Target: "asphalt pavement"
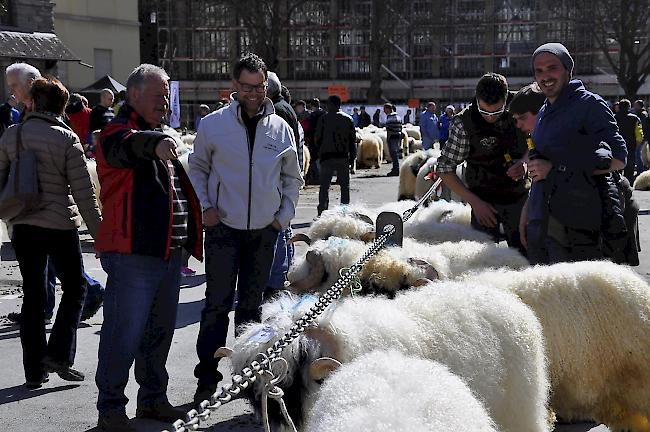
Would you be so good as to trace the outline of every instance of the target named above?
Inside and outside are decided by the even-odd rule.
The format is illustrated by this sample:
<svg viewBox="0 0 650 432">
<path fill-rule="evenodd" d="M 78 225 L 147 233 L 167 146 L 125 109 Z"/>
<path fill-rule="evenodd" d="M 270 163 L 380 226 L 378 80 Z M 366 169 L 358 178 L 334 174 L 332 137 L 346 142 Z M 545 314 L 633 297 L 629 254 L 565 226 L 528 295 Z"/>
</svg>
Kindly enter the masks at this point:
<svg viewBox="0 0 650 432">
<path fill-rule="evenodd" d="M 86 374 L 85 381 L 78 383 L 65 382 L 54 374 L 42 388 L 30 391 L 24 387 L 19 328 L 5 318 L 8 313 L 19 311 L 22 297 L 20 272 L 4 233 L 0 257 L 0 421 L 2 430 L 39 431 L 93 431 L 97 420 L 95 405 L 97 394 L 94 378 L 97 361 L 97 352 L 102 319 L 102 310 L 95 316 L 81 325 L 78 331 L 78 346 L 75 367 Z M 187 404 L 191 401 L 196 383 L 192 370 L 197 361 L 195 347 L 205 287 L 204 265 L 192 259 L 189 266 L 197 270 L 196 276 L 183 278 L 175 334 L 167 365 L 170 377 L 168 397 L 173 405 Z M 352 176 L 351 189 L 352 202 L 374 207 L 397 199 L 398 177 L 384 177 L 390 167 L 385 164 L 378 170 L 360 170 Z M 220 408 L 198 430 L 213 431 L 258 432 L 264 430 L 246 401 L 237 400 Z M 293 225 L 299 232 L 309 226 L 315 216 L 318 199 L 318 186 L 308 186 L 301 195 Z M 650 281 L 649 251 L 650 241 L 650 216 L 639 216 L 642 242 L 641 265 L 634 269 Z M 92 239 L 85 233 L 82 238 L 84 264 L 89 274 L 105 284 L 106 276 L 92 250 Z M 141 432 L 171 430 L 171 425 L 152 421 L 135 419 L 132 424 Z M 606 427 L 593 424 L 556 425 L 556 431 L 566 432 L 607 431 Z M 137 386 L 132 375 L 126 393 L 131 400 L 127 407 L 127 414 L 132 418 L 135 414 L 135 398 Z M 635 192 L 635 196 L 645 210 L 650 208 L 650 192 Z M 330 195 L 331 206 L 339 202 L 339 186 L 333 186 Z M 229 361 L 222 361 L 220 369 L 227 376 L 231 373 Z M 299 246 L 297 254 L 305 253 L 305 246 Z M 57 285 L 57 305 L 61 294 Z M 229 344 L 233 337 L 231 328 Z"/>
</svg>

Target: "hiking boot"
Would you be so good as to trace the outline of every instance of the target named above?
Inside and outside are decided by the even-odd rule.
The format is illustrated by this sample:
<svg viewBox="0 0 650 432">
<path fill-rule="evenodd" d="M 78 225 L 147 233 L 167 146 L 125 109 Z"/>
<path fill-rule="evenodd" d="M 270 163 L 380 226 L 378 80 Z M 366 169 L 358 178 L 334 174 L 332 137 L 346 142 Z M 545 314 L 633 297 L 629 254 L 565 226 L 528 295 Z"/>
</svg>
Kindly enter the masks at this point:
<svg viewBox="0 0 650 432">
<path fill-rule="evenodd" d="M 203 385 L 199 384 L 196 391 L 194 395 L 193 401 L 195 406 L 198 407 L 200 403 L 205 400 L 210 401 L 211 396 L 216 392 L 216 385 Z"/>
<path fill-rule="evenodd" d="M 34 380 L 26 380 L 25 386 L 29 389 L 36 389 L 41 388 L 43 384 L 48 382 L 49 380 L 49 375 L 48 373 L 44 373 L 40 379 Z"/>
<path fill-rule="evenodd" d="M 387 177 L 398 176 L 399 176 L 399 171 L 390 171 L 387 175 Z"/>
<path fill-rule="evenodd" d="M 129 424 L 129 419 L 123 411 L 119 413 L 111 413 L 99 414 L 97 426 L 100 431 L 109 432 L 137 432 L 135 428 Z"/>
<path fill-rule="evenodd" d="M 136 418 L 144 418 L 157 420 L 163 422 L 173 423 L 177 420 L 185 420 L 186 418 L 187 412 L 180 408 L 173 407 L 168 401 L 148 407 L 138 407 L 136 411 Z"/>
<path fill-rule="evenodd" d="M 43 364 L 46 368 L 48 372 L 54 372 L 58 374 L 61 379 L 68 381 L 79 382 L 85 380 L 85 375 L 81 372 L 74 369 L 67 365 L 62 362 L 59 362 L 47 357 L 43 360 Z"/>
</svg>

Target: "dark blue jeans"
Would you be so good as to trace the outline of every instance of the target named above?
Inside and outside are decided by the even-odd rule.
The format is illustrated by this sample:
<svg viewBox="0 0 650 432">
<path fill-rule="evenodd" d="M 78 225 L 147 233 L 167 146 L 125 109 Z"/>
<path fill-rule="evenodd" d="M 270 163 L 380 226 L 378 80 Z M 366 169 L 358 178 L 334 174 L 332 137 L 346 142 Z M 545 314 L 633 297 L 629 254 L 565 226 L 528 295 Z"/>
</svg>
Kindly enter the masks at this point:
<svg viewBox="0 0 650 432">
<path fill-rule="evenodd" d="M 287 244 L 293 235 L 291 227 L 279 233 L 277 239 L 275 247 L 275 254 L 272 266 L 270 277 L 266 287 L 274 290 L 283 289 L 284 287 L 284 283 L 287 279 L 288 268 L 292 265 L 294 254 L 294 248 L 293 244 Z"/>
<path fill-rule="evenodd" d="M 74 363 L 76 348 L 76 337 L 85 295 L 85 286 L 82 279 L 82 257 L 77 230 L 58 230 L 29 225 L 14 225 L 12 242 L 23 279 L 23 302 L 21 312 L 20 336 L 23 349 L 23 361 L 26 380 L 39 380 L 44 372 L 42 361 L 47 356 L 58 362 L 70 365 Z M 60 271 L 63 294 L 49 340 L 47 342 L 44 322 L 47 297 L 47 279 L 48 257 Z"/>
<path fill-rule="evenodd" d="M 275 246 L 279 232 L 270 226 L 257 230 L 236 230 L 221 223 L 215 226 L 207 227 L 205 232 L 206 282 L 205 305 L 201 315 L 200 329 L 197 341 L 197 351 L 199 362 L 193 371 L 199 382 L 199 386 L 216 387 L 220 378 L 217 369 L 219 360 L 214 358 L 215 350 L 225 345 L 230 320 L 228 315 L 232 308 L 236 288 L 238 293 L 238 300 L 235 312 L 236 333 L 238 327 L 242 324 L 260 319 L 260 310 L 264 289 L 268 281 L 275 252 Z"/>
<path fill-rule="evenodd" d="M 103 300 L 104 292 L 104 288 L 101 283 L 93 278 L 84 271 L 83 272 L 83 283 L 85 284 L 86 294 L 83 311 L 88 307 L 92 307 Z M 57 275 L 55 267 L 52 260 L 48 260 L 47 271 L 47 281 L 46 290 L 47 296 L 46 301 L 45 314 L 46 318 L 52 318 L 56 302 L 55 291 Z"/>
<path fill-rule="evenodd" d="M 101 263 L 108 276 L 104 301 L 104 320 L 100 336 L 97 371 L 95 379 L 99 392 L 97 406 L 99 413 L 123 412 L 128 401 L 124 391 L 128 381 L 130 367 L 135 362 L 135 378 L 140 387 L 137 398 L 138 407 L 149 407 L 167 401 L 166 393 L 168 381 L 166 363 L 175 327 L 180 283 L 181 249 L 174 249 L 169 260 L 149 256 L 108 253 L 101 254 Z"/>
<path fill-rule="evenodd" d="M 397 139 L 395 138 L 388 138 L 389 153 L 391 157 L 392 161 L 392 169 L 391 171 L 395 172 L 399 172 L 399 159 L 402 141 L 401 137 Z"/>
<path fill-rule="evenodd" d="M 318 212 L 319 216 L 323 211 L 328 209 L 329 203 L 329 189 L 335 171 L 341 190 L 341 204 L 350 204 L 350 188 L 349 190 L 350 181 L 349 162 L 347 158 L 338 158 L 336 159 L 328 159 L 320 161 L 320 182 Z"/>
</svg>

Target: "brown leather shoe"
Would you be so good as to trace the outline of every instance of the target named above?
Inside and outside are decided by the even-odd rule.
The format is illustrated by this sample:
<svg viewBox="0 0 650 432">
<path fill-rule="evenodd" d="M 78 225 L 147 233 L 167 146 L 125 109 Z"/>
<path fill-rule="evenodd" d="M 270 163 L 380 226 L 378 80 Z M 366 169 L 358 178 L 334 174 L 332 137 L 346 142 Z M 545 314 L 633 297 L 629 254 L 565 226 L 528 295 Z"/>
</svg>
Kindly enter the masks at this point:
<svg viewBox="0 0 650 432">
<path fill-rule="evenodd" d="M 129 419 L 124 412 L 119 412 L 117 413 L 111 413 L 99 414 L 98 423 L 98 430 L 106 432 L 138 432 L 135 428 L 129 424 Z"/>
<path fill-rule="evenodd" d="M 169 402 L 165 402 L 148 407 L 138 407 L 136 411 L 136 418 L 145 418 L 159 420 L 159 421 L 172 423 L 180 419 L 185 421 L 187 412 L 182 409 L 173 407 Z"/>
</svg>

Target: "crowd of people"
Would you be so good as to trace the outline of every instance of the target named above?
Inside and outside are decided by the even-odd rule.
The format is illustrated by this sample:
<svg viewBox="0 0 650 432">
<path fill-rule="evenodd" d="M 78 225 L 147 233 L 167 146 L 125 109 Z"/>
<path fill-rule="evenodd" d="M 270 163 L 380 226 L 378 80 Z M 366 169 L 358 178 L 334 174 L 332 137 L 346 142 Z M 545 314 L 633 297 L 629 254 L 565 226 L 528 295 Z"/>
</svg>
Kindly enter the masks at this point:
<svg viewBox="0 0 650 432">
<path fill-rule="evenodd" d="M 20 327 L 26 387 L 39 388 L 54 372 L 65 380 L 82 381 L 85 374 L 74 369 L 77 327 L 87 308 L 97 310 L 83 267 L 78 230 L 85 221 L 107 277 L 96 375 L 98 426 L 103 431 L 133 431 L 125 410 L 128 400 L 124 393 L 133 363 L 138 387 L 136 417 L 173 421 L 186 413 L 168 403 L 166 362 L 174 333 L 181 275 L 189 254 L 205 262 L 207 285 L 196 346 L 197 354 L 195 404 L 209 398 L 223 379 L 214 352 L 225 343 L 236 291 L 235 326 L 259 319 L 262 300 L 283 286 L 293 253 L 288 241 L 304 176 L 316 175 L 320 185 L 318 215 L 328 208 L 330 183 L 335 172 L 341 187 L 341 204 L 350 204 L 350 171 L 356 157 L 356 130 L 373 124 L 385 127 L 392 161 L 390 176 L 399 175 L 399 155 L 403 124 L 416 120 L 411 110 L 401 119 L 390 102 L 383 106 L 386 121 L 379 125 L 380 113 L 368 114 L 363 105 L 350 116 L 342 111 L 339 96 L 329 96 L 323 110 L 319 99 L 292 102 L 289 91 L 257 55 L 245 54 L 233 65 L 231 99 L 216 111 L 202 105 L 196 121 L 198 128 L 187 172 L 178 160 L 177 141 L 160 129 L 169 111 L 169 75 L 159 67 L 143 63 L 128 76 L 124 99 L 116 106 L 113 91 L 102 90 L 99 104 L 91 109 L 83 96 L 70 93 L 56 78 L 42 77 L 37 69 L 22 63 L 8 67 L 5 75 L 13 97 L 3 107 L 3 131 L 0 141 L 0 179 L 4 180 L 19 151 L 35 151 L 41 196 L 38 205 L 7 221 L 23 279 L 23 300 Z M 641 102 L 620 101 L 616 116 L 604 100 L 572 77 L 574 60 L 563 44 L 551 43 L 540 46 L 531 56 L 535 82 L 513 93 L 504 76 L 489 72 L 479 79 L 474 100 L 458 113 L 451 104 L 439 115 L 435 101 L 428 102 L 418 118 L 424 150 L 440 145 L 437 172 L 447 186 L 472 208 L 471 225 L 526 255 L 532 264 L 604 258 L 632 264 L 638 246 L 626 191 L 643 168 L 635 157 L 638 147 L 648 139 L 648 116 Z M 53 309 L 53 278 L 60 277 L 63 295 L 48 341 L 43 324 Z M 95 197 L 85 158 L 95 157 L 102 195 Z M 303 173 L 303 146 L 310 151 L 314 172 Z M 467 166 L 464 180 L 455 173 L 461 163 Z"/>
</svg>

